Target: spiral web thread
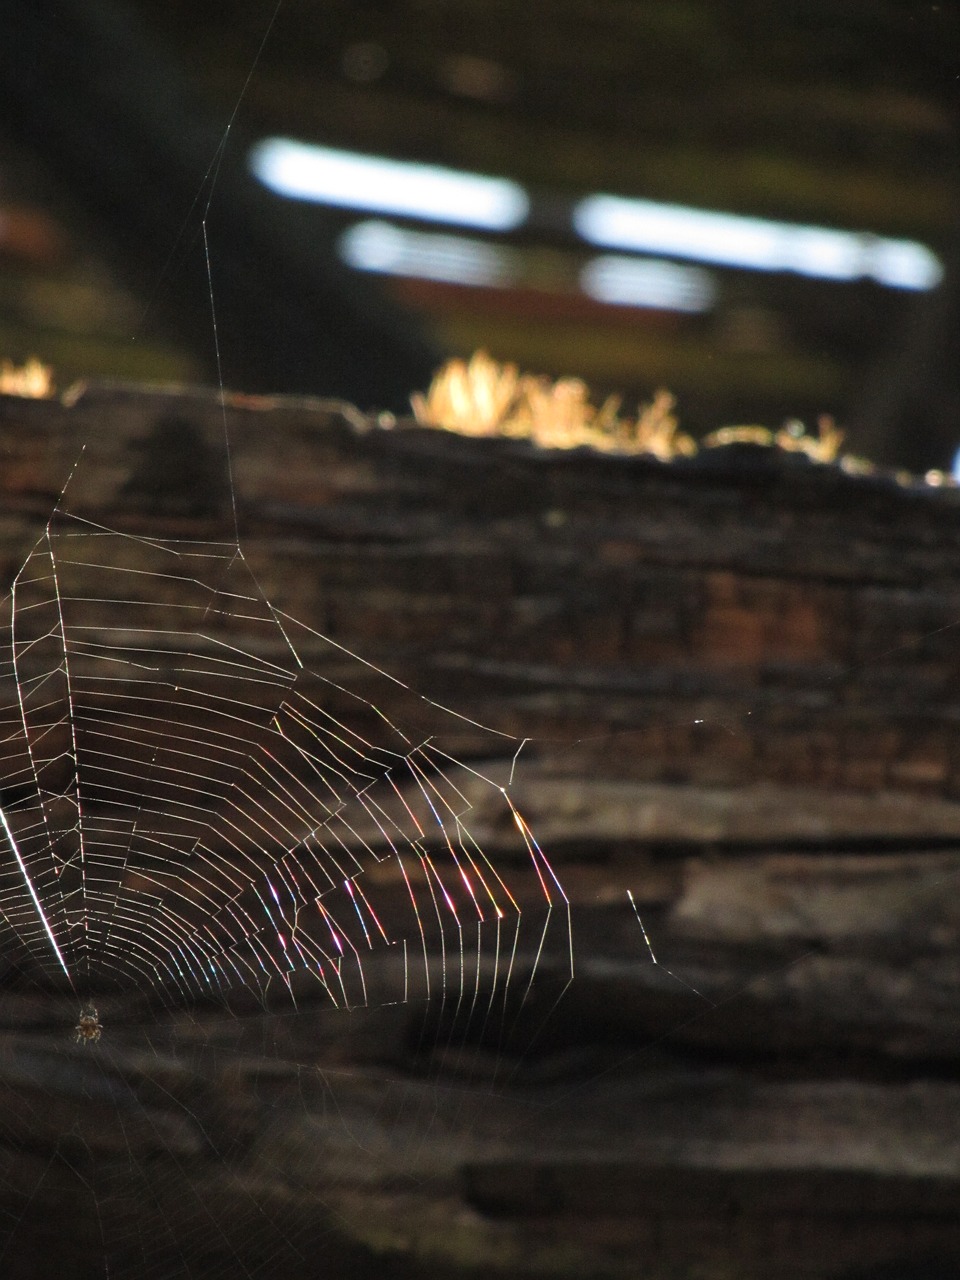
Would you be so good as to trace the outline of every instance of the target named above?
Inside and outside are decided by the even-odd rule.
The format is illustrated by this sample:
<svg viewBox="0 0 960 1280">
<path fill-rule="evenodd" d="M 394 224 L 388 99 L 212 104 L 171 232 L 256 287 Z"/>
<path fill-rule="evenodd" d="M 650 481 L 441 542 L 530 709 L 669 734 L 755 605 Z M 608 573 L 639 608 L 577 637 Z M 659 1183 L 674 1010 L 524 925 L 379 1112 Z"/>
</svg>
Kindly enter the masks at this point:
<svg viewBox="0 0 960 1280">
<path fill-rule="evenodd" d="M 251 987 L 264 997 L 279 985 L 296 999 L 308 974 L 338 1007 L 374 1003 L 366 973 L 372 952 L 394 957 L 396 999 L 438 995 L 472 1008 L 517 978 L 522 895 L 541 906 L 525 972 L 532 973 L 551 927 L 569 931 L 567 903 L 558 880 L 504 787 L 455 759 L 436 730 L 481 732 L 319 634 L 278 613 L 265 601 L 236 544 L 135 538 L 58 512 L 20 570 L 0 615 L 0 926 L 6 959 L 86 997 L 90 991 L 133 983 L 172 1001 Z M 475 799 L 500 811 L 496 830 L 511 828 L 515 854 L 505 870 L 486 855 L 466 825 Z"/>
</svg>

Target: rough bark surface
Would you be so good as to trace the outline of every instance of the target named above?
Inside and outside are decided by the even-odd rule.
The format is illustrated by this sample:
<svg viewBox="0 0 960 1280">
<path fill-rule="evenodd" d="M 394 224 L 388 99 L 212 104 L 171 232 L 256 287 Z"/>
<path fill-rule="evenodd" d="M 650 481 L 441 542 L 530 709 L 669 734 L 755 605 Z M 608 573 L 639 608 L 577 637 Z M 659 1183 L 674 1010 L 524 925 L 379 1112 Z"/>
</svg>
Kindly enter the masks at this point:
<svg viewBox="0 0 960 1280">
<path fill-rule="evenodd" d="M 848 473 L 760 449 L 721 449 L 685 465 L 549 452 L 370 420 L 336 404 L 217 396 L 96 386 L 56 404 L 0 398 L 0 563 L 9 582 L 57 503 L 126 532 L 174 537 L 233 537 L 233 495 L 244 553 L 270 601 L 465 716 L 529 741 L 516 762 L 512 795 L 550 856 L 573 905 L 575 981 L 564 993 L 564 955 L 542 955 L 533 997 L 465 1046 L 437 1009 L 402 1006 L 346 1015 L 330 1010 L 157 1013 L 136 996 L 113 995 L 99 1011 L 109 1033 L 97 1047 L 68 1045 L 73 1006 L 10 986 L 2 995 L 0 1178 L 18 1245 L 11 1275 L 28 1276 L 59 1250 L 63 1280 L 110 1239 L 114 1268 L 127 1268 L 154 1221 L 158 1253 L 206 1275 L 192 1215 L 202 1201 L 256 1274 L 270 1275 L 284 1239 L 323 1243 L 318 1274 L 491 1275 L 840 1278 L 923 1257 L 931 1278 L 960 1263 L 960 1048 L 960 632 L 960 502 L 955 491 Z M 477 794 L 472 830 L 494 856 L 517 860 L 516 840 Z M 397 998 L 397 972 L 373 958 L 369 981 L 385 999 Z M 57 1215 L 87 1247 L 58 1249 L 49 1214 Z M 482 745 L 466 719 L 456 748 L 468 757 Z M 232 486 L 222 451 L 224 415 L 231 439 Z M 403 886 L 384 878 L 382 909 Z M 626 899 L 631 890 L 653 949 Z"/>
</svg>

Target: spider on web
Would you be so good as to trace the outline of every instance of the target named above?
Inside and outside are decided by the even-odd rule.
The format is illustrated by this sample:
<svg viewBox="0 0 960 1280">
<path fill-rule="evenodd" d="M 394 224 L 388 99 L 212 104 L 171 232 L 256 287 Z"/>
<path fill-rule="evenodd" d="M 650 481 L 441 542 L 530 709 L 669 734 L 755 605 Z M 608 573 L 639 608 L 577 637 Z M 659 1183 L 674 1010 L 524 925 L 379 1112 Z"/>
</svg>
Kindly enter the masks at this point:
<svg viewBox="0 0 960 1280">
<path fill-rule="evenodd" d="M 75 1028 L 77 1044 L 95 1042 L 100 1040 L 103 1028 L 99 1020 L 97 1008 L 90 1005 L 81 1010 L 78 1023 Z"/>
</svg>

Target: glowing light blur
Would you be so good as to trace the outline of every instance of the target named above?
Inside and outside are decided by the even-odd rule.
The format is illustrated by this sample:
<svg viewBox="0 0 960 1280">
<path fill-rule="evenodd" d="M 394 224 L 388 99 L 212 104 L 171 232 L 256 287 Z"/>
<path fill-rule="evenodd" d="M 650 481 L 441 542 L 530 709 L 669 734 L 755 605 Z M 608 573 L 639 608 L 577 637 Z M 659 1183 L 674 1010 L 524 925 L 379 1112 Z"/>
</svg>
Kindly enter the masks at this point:
<svg viewBox="0 0 960 1280">
<path fill-rule="evenodd" d="M 421 278 L 450 283 L 494 287 L 511 283 L 512 267 L 510 254 L 486 241 L 456 235 L 410 231 L 384 221 L 371 219 L 359 223 L 348 229 L 340 238 L 338 247 L 342 261 L 359 270 Z"/>
<path fill-rule="evenodd" d="M 342 234 L 338 243 L 340 258 L 354 269 L 479 287 L 504 287 L 522 285 L 522 260 L 515 251 L 482 240 L 459 235 L 408 230 L 383 220 L 371 219 L 357 223 Z M 615 305 L 692 312 L 708 311 L 716 298 L 713 278 L 706 270 L 655 259 L 641 259 L 618 255 L 601 255 L 586 263 L 578 279 L 583 292 L 597 300 Z"/>
<path fill-rule="evenodd" d="M 813 277 L 847 281 L 868 277 L 890 287 L 917 290 L 934 288 L 944 274 L 940 262 L 928 248 L 918 242 L 701 210 L 683 206 L 597 194 L 583 199 L 575 207 L 572 220 L 579 235 L 589 243 L 608 248 L 663 254 L 736 268 L 792 272 Z"/>
<path fill-rule="evenodd" d="M 273 191 L 288 197 L 424 220 L 502 231 L 514 229 L 526 220 L 530 203 L 523 188 L 510 180 L 305 144 L 282 138 L 269 138 L 258 143 L 251 151 L 249 162 L 254 175 Z"/>
<path fill-rule="evenodd" d="M 715 300 L 716 292 L 712 275 L 701 268 L 683 266 L 659 259 L 641 259 L 618 255 L 601 255 L 589 261 L 580 272 L 580 282 L 582 290 L 596 300 L 615 305 L 653 308 L 694 313 L 709 311 Z"/>
</svg>

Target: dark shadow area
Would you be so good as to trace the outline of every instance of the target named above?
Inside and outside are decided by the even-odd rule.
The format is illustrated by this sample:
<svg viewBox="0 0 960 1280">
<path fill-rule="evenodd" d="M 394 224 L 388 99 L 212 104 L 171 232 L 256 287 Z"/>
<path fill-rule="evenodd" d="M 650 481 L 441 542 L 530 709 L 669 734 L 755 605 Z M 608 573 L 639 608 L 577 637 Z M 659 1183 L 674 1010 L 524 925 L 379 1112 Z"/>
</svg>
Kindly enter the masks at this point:
<svg viewBox="0 0 960 1280">
<path fill-rule="evenodd" d="M 53 19 L 34 5 L 15 0 L 4 21 L 17 37 L 0 45 L 0 89 L 5 133 L 37 152 L 84 215 L 109 258 L 142 299 L 141 324 L 129 338 L 143 340 L 158 332 L 191 352 L 207 369 L 207 381 L 217 381 L 217 342 L 225 383 L 249 391 L 319 392 L 369 407 L 405 409 L 410 388 L 425 384 L 439 357 L 411 317 L 368 281 L 351 274 L 335 259 L 329 237 L 298 209 L 270 199 L 247 172 L 242 121 L 225 133 L 226 121 L 214 117 L 133 12 L 111 4 L 93 6 L 64 0 Z"/>
</svg>

